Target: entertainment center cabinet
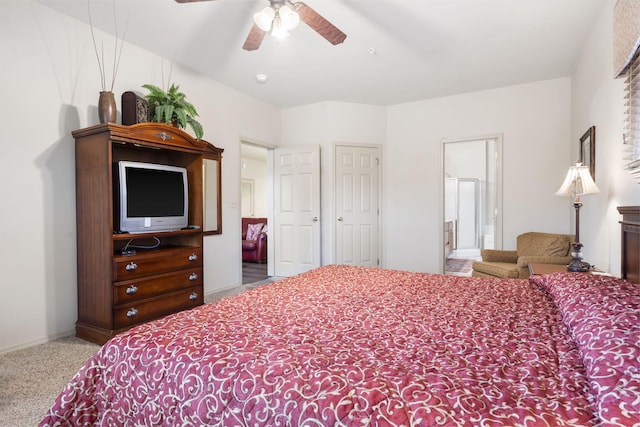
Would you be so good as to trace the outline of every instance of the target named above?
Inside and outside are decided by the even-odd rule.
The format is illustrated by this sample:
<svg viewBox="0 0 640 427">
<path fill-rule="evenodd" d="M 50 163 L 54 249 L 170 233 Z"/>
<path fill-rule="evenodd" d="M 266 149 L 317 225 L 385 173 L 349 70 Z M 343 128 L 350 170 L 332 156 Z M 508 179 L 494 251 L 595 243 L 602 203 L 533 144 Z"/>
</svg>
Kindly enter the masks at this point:
<svg viewBox="0 0 640 427">
<path fill-rule="evenodd" d="M 78 319 L 76 325 L 76 336 L 101 345 L 118 333 L 144 322 L 203 304 L 203 235 L 205 195 L 205 160 L 217 160 L 217 177 L 212 181 L 216 183 L 218 218 L 220 205 L 220 165 L 223 151 L 207 142 L 194 139 L 187 133 L 172 126 L 159 123 L 143 123 L 127 126 L 108 123 L 72 131 L 75 141 L 76 177 L 77 265 Z M 114 167 L 120 161 L 134 161 L 183 167 L 187 170 L 188 190 L 188 228 L 172 231 L 140 233 L 122 233 L 117 228 L 117 189 L 114 184 Z M 140 248 L 130 252 L 124 250 L 133 246 Z"/>
</svg>

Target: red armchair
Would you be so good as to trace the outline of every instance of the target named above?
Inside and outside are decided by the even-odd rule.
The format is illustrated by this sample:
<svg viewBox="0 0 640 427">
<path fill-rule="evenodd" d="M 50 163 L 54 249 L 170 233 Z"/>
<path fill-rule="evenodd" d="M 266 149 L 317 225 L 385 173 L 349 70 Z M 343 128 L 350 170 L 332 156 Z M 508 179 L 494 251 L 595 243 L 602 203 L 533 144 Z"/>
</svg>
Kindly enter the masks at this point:
<svg viewBox="0 0 640 427">
<path fill-rule="evenodd" d="M 267 218 L 242 218 L 242 258 L 243 262 L 247 261 L 261 263 L 266 262 L 267 258 Z"/>
</svg>

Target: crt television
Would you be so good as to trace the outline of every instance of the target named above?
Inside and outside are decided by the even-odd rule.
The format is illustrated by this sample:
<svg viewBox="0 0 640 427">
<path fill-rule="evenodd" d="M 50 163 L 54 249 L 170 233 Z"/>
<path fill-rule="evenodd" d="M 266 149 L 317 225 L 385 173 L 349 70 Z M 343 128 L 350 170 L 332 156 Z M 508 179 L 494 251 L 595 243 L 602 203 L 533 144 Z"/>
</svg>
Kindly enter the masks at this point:
<svg viewBox="0 0 640 427">
<path fill-rule="evenodd" d="M 116 214 L 119 221 L 119 232 L 140 233 L 178 230 L 188 226 L 188 182 L 186 169 L 181 167 L 130 161 L 119 161 L 116 176 L 119 182 L 114 187 L 119 191 L 115 199 Z"/>
</svg>

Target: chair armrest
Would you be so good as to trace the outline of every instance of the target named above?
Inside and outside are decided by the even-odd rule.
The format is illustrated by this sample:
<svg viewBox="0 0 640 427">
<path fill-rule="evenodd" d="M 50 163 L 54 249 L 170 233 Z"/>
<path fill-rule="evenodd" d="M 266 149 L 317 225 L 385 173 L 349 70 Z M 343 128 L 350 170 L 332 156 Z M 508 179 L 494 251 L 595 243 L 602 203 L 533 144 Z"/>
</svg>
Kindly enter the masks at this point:
<svg viewBox="0 0 640 427">
<path fill-rule="evenodd" d="M 259 260 L 266 259 L 267 245 L 267 233 L 263 232 L 262 232 L 258 235 L 256 243 L 256 253 Z"/>
<path fill-rule="evenodd" d="M 256 242 L 257 252 L 259 253 L 263 253 L 261 252 L 266 251 L 267 241 L 267 234 L 263 232 L 259 233 L 255 242 Z"/>
<path fill-rule="evenodd" d="M 517 263 L 518 259 L 517 251 L 513 250 L 503 250 L 489 249 L 485 249 L 481 251 L 482 261 L 489 262 L 500 262 Z"/>
<path fill-rule="evenodd" d="M 528 264 L 533 263 L 556 264 L 562 264 L 567 265 L 573 260 L 573 256 L 522 256 L 518 258 L 517 263 L 519 268 L 528 268 Z"/>
</svg>

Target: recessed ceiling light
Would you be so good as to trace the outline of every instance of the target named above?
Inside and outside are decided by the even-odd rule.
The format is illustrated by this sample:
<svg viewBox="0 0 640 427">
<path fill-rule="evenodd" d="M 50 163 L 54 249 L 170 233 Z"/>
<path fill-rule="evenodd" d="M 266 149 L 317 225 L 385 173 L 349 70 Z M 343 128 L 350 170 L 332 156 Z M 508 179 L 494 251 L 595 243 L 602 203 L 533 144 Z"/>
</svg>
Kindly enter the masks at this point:
<svg viewBox="0 0 640 427">
<path fill-rule="evenodd" d="M 257 74 L 255 77 L 257 82 L 261 84 L 266 83 L 268 80 L 268 76 L 265 74 Z"/>
</svg>

